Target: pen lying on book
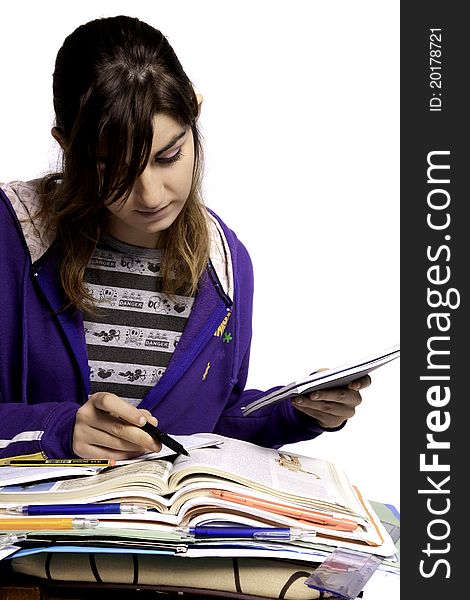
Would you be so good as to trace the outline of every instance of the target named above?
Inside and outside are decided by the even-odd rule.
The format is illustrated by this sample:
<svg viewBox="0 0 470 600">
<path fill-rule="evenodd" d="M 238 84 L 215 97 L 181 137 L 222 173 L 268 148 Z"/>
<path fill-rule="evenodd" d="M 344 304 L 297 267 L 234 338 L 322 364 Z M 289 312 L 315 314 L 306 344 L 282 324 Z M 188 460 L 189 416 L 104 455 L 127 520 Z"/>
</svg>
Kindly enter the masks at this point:
<svg viewBox="0 0 470 600">
<path fill-rule="evenodd" d="M 148 433 L 152 438 L 159 442 L 160 442 L 178 454 L 183 454 L 189 457 L 189 454 L 183 446 L 178 442 L 162 431 L 157 427 L 153 425 L 147 421 L 141 428 Z"/>
<path fill-rule="evenodd" d="M 219 527 L 215 526 L 209 527 L 195 526 L 197 527 L 185 527 L 175 528 L 174 532 L 181 535 L 190 536 L 197 539 L 208 538 L 239 538 L 261 540 L 288 540 L 301 539 L 305 537 L 311 537 L 316 535 L 315 531 L 307 530 L 303 530 L 296 528 L 247 527 Z"/>
<path fill-rule="evenodd" d="M 358 523 L 352 520 L 344 518 L 337 518 L 328 514 L 306 509 L 297 508 L 270 501 L 258 499 L 253 497 L 240 495 L 233 492 L 218 490 L 210 490 L 210 494 L 219 498 L 239 504 L 268 511 L 277 514 L 302 520 L 319 526 L 323 526 L 342 531 L 353 531 L 358 527 Z"/>
<path fill-rule="evenodd" d="M 32 505 L 11 507 L 5 510 L 11 514 L 34 515 L 76 515 L 83 514 L 87 515 L 94 514 L 144 514 L 147 510 L 147 506 L 143 504 L 127 503 L 84 503 L 80 504 L 58 504 Z"/>
<path fill-rule="evenodd" d="M 69 518 L 46 518 L 24 517 L 14 517 L 12 518 L 0 518 L 0 531 L 7 530 L 21 531 L 44 530 L 57 530 L 86 529 L 98 527 L 99 521 L 95 519 Z"/>
<path fill-rule="evenodd" d="M 108 460 L 104 459 L 84 459 L 79 458 L 75 459 L 58 459 L 18 460 L 12 459 L 3 463 L 4 466 L 24 466 L 28 467 L 39 466 L 45 466 L 49 467 L 56 466 L 88 466 L 103 467 L 114 466 L 116 461 L 113 459 Z"/>
</svg>

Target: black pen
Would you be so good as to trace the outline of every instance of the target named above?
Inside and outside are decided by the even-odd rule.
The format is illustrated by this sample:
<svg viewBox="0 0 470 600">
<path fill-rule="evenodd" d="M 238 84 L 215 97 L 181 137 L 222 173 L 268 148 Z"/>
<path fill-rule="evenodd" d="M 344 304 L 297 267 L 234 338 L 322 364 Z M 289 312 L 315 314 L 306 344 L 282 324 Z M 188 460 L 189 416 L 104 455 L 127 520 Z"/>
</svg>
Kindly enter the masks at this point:
<svg viewBox="0 0 470 600">
<path fill-rule="evenodd" d="M 154 439 L 159 442 L 160 442 L 178 454 L 183 454 L 189 457 L 189 454 L 183 446 L 167 434 L 162 431 L 157 427 L 153 425 L 147 421 L 143 427 L 141 428 L 145 431 Z"/>
</svg>

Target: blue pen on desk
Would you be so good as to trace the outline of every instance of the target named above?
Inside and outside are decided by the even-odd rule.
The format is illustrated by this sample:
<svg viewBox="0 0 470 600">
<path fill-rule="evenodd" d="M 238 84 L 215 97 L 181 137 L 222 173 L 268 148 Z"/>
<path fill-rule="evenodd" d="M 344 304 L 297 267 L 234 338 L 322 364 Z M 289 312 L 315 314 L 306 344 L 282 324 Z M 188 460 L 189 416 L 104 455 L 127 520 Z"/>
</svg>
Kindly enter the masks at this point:
<svg viewBox="0 0 470 600">
<path fill-rule="evenodd" d="M 57 505 L 53 504 L 43 505 L 32 505 L 11 507 L 6 510 L 11 514 L 34 515 L 58 515 L 99 514 L 142 514 L 146 513 L 147 509 L 146 505 L 129 503 L 104 503 L 84 504 L 69 504 Z"/>
<path fill-rule="evenodd" d="M 315 531 L 311 530 L 304 530 L 296 528 L 251 527 L 225 527 L 211 526 L 207 527 L 199 526 L 194 527 L 187 527 L 175 528 L 175 533 L 192 537 L 197 539 L 208 538 L 239 538 L 261 540 L 288 540 L 301 539 L 305 537 L 315 536 Z"/>
</svg>

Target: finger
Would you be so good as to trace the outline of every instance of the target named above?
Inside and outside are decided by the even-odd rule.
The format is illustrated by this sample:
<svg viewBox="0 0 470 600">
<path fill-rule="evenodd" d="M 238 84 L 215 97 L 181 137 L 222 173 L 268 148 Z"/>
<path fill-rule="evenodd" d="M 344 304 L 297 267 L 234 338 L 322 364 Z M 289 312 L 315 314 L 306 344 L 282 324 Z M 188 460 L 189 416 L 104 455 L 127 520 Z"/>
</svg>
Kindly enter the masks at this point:
<svg viewBox="0 0 470 600">
<path fill-rule="evenodd" d="M 355 414 L 355 406 L 342 403 L 322 401 L 312 402 L 307 398 L 301 397 L 293 401 L 293 405 L 310 416 L 317 418 L 318 415 L 340 417 L 343 419 L 350 418 Z"/>
<path fill-rule="evenodd" d="M 369 375 L 365 375 L 364 377 L 358 379 L 351 382 L 347 387 L 350 389 L 358 391 L 359 390 L 364 389 L 370 386 L 371 382 L 371 379 Z"/>
<path fill-rule="evenodd" d="M 310 417 L 315 419 L 322 427 L 329 428 L 335 428 L 340 426 L 346 420 L 354 415 L 354 409 L 352 409 L 346 414 L 341 415 L 335 414 L 330 414 L 327 412 L 313 409 L 309 407 L 300 406 L 296 408 Z"/>
<path fill-rule="evenodd" d="M 333 388 L 318 390 L 306 396 L 301 396 L 313 402 L 329 402 L 348 405 L 351 406 L 357 406 L 362 402 L 362 398 L 359 392 L 343 387 Z"/>
<path fill-rule="evenodd" d="M 97 445 L 97 446 L 86 444 L 83 448 L 75 451 L 78 456 L 85 459 L 98 459 L 96 458 L 111 460 L 109 459 L 118 460 L 126 460 L 136 458 L 142 455 L 142 451 L 136 452 L 120 451 L 115 449 Z"/>
<path fill-rule="evenodd" d="M 138 449 L 139 447 L 141 453 L 145 451 L 158 452 L 161 448 L 160 443 L 156 441 L 138 426 L 133 425 L 114 415 L 103 411 L 100 411 L 96 418 L 90 423 L 86 431 L 87 441 L 90 435 L 94 436 L 92 440 L 94 444 L 121 449 L 128 448 L 128 446 L 122 446 L 123 442 L 128 442 Z M 113 443 L 107 442 L 105 443 L 96 438 L 98 431 L 118 439 Z M 140 414 L 146 424 L 147 420 L 144 415 Z M 156 419 L 150 415 L 148 419 L 153 421 Z"/>
<path fill-rule="evenodd" d="M 339 414 L 335 411 L 330 413 L 326 410 L 318 410 L 302 406 L 296 406 L 296 409 L 304 413 L 308 416 L 316 420 L 321 427 L 331 428 L 335 428 L 340 426 L 348 419 L 354 416 L 354 408 L 349 408 L 349 410 L 342 411 L 344 414 Z"/>
<path fill-rule="evenodd" d="M 79 445 L 81 441 L 93 446 L 100 446 L 119 451 L 126 452 L 131 452 L 141 454 L 149 450 L 143 443 L 136 442 L 135 439 L 128 439 L 130 436 L 124 431 L 118 436 L 114 432 L 121 432 L 119 426 L 113 430 L 114 424 L 103 424 L 98 427 L 89 427 L 86 431 L 86 440 L 82 440 L 80 436 L 75 440 Z M 137 427 L 132 427 L 139 433 L 140 431 Z M 148 441 L 142 436 L 144 442 Z"/>
<path fill-rule="evenodd" d="M 156 417 L 149 412 L 148 410 L 144 409 L 140 409 L 146 418 L 147 422 L 151 423 L 152 425 L 156 426 L 158 425 L 158 421 Z M 156 440 L 147 432 L 144 433 L 154 442 L 153 449 L 154 452 L 158 452 L 161 450 L 162 446 L 161 442 L 158 440 Z M 147 443 L 149 443 L 148 441 L 147 439 Z"/>
<path fill-rule="evenodd" d="M 155 452 L 159 452 L 161 449 L 161 444 L 150 436 L 150 435 L 139 427 L 126 424 L 123 420 L 118 420 L 111 424 L 111 429 L 107 430 L 114 436 L 132 443 L 148 451 Z"/>
<path fill-rule="evenodd" d="M 102 411 L 116 416 L 125 421 L 134 425 L 140 426 L 144 425 L 147 419 L 138 408 L 135 407 L 115 394 L 103 392 L 99 392 L 90 396 L 90 401 L 93 403 L 94 407 Z"/>
<path fill-rule="evenodd" d="M 149 411 L 145 409 L 139 409 L 139 411 L 143 414 L 146 419 L 147 422 L 149 422 L 155 426 L 159 425 L 158 424 L 158 419 Z"/>
</svg>

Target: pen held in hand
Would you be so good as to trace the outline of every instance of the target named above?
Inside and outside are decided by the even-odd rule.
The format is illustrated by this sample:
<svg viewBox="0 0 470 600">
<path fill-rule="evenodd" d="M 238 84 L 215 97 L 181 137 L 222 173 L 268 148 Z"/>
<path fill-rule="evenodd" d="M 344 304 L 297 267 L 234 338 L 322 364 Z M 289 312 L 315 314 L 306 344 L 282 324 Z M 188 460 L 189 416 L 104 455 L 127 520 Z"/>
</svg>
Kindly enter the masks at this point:
<svg viewBox="0 0 470 600">
<path fill-rule="evenodd" d="M 183 446 L 167 434 L 162 431 L 157 427 L 148 422 L 146 422 L 141 428 L 148 433 L 152 438 L 161 443 L 165 445 L 172 450 L 178 454 L 183 454 L 189 457 L 189 454 Z"/>
</svg>

